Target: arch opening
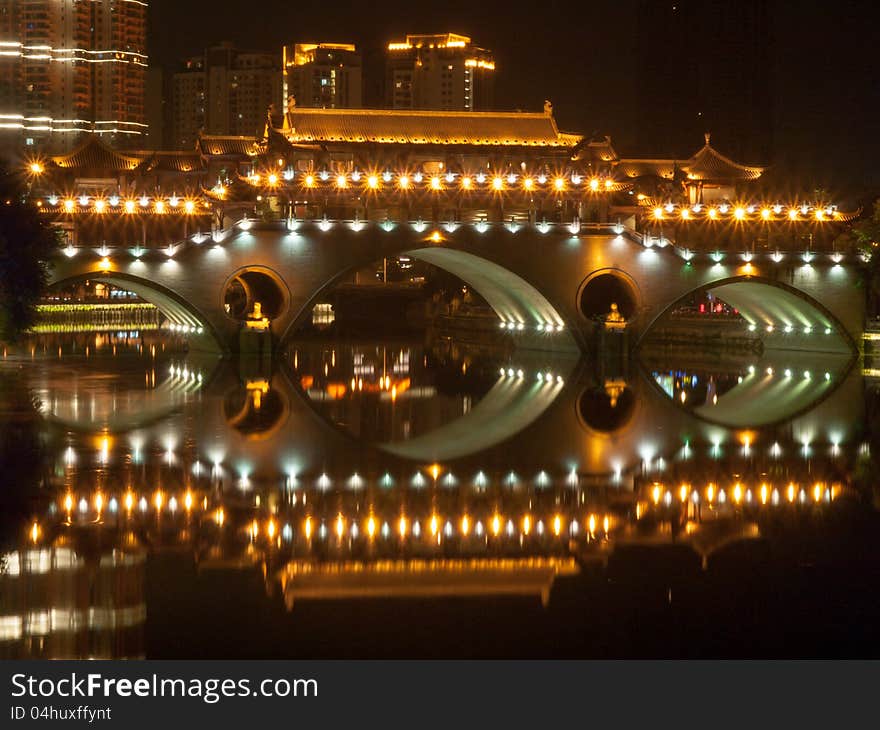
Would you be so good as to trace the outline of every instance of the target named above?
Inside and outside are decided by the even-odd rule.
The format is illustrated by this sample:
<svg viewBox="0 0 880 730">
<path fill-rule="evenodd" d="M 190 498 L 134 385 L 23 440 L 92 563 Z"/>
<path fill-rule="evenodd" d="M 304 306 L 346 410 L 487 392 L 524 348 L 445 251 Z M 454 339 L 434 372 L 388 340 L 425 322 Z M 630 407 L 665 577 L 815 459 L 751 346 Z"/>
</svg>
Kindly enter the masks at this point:
<svg viewBox="0 0 880 730">
<path fill-rule="evenodd" d="M 711 293 L 715 299 L 727 304 L 742 322 L 743 334 L 761 340 L 764 348 L 775 349 L 789 349 L 854 354 L 858 351 L 851 335 L 830 311 L 813 297 L 780 281 L 747 276 L 741 276 L 708 283 L 688 292 L 660 312 L 644 331 L 643 339 L 650 340 L 653 330 L 661 323 L 673 323 L 673 314 L 686 302 L 701 293 Z"/>
<path fill-rule="evenodd" d="M 154 305 L 169 322 L 186 328 L 191 334 L 208 335 L 213 349 L 222 350 L 221 341 L 208 319 L 191 304 L 170 290 L 154 282 L 119 272 L 89 272 L 84 274 L 50 282 L 50 288 L 70 286 L 85 280 L 99 282 L 134 293 L 142 300 Z"/>
<path fill-rule="evenodd" d="M 514 332 L 525 347 L 564 352 L 579 352 L 578 328 L 572 328 L 560 309 L 552 303 L 534 286 L 512 271 L 485 258 L 453 248 L 434 246 L 400 251 L 394 256 L 436 268 L 441 273 L 459 280 L 474 294 L 478 295 L 477 300 L 485 302 L 499 321 L 490 325 Z M 362 266 L 341 272 L 310 297 L 288 328 L 282 339 L 287 341 L 299 327 L 303 326 L 308 316 L 317 317 L 313 310 L 316 304 L 327 301 L 327 295 L 346 278 L 358 272 L 369 272 L 372 266 Z M 376 277 L 382 281 L 381 258 L 380 267 Z"/>
<path fill-rule="evenodd" d="M 272 320 L 282 315 L 287 305 L 287 296 L 281 283 L 276 277 L 264 271 L 254 269 L 237 272 L 226 284 L 223 294 L 223 304 L 225 313 L 231 318 L 241 322 L 247 319 L 255 312 L 258 304 L 261 315 Z"/>
<path fill-rule="evenodd" d="M 637 311 L 638 305 L 637 294 L 634 287 L 623 275 L 606 270 L 588 278 L 582 286 L 578 298 L 579 309 L 584 316 L 589 319 L 604 319 L 615 307 L 624 320 L 630 320 Z"/>
</svg>

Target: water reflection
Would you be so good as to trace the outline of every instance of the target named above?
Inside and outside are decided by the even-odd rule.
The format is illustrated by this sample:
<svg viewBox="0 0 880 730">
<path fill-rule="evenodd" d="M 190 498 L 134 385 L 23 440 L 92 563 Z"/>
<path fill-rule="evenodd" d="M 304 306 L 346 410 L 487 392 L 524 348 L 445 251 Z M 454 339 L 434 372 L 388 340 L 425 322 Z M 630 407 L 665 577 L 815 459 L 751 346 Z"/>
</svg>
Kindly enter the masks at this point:
<svg viewBox="0 0 880 730">
<path fill-rule="evenodd" d="M 143 566 L 167 553 L 186 557 L 199 571 L 257 573 L 268 601 L 279 599 L 295 615 L 314 601 L 409 600 L 526 597 L 550 606 L 558 584 L 604 570 L 628 550 L 675 546 L 689 551 L 703 567 L 728 547 L 760 540 L 783 524 L 804 525 L 854 497 L 852 476 L 870 455 L 860 436 L 864 405 L 862 374 L 846 359 L 815 355 L 808 377 L 778 353 L 709 363 L 675 363 L 658 354 L 629 365 L 623 360 L 580 362 L 534 353 L 504 353 L 439 343 L 299 344 L 269 368 L 198 359 L 150 332 L 109 340 L 41 339 L 32 350 L 5 355 L 3 370 L 18 373 L 18 389 L 38 399 L 32 419 L 46 448 L 33 496 L 3 529 L 5 549 L 0 576 L 0 653 L 4 656 L 136 656 L 162 653 L 163 637 L 147 641 L 151 601 Z"/>
</svg>

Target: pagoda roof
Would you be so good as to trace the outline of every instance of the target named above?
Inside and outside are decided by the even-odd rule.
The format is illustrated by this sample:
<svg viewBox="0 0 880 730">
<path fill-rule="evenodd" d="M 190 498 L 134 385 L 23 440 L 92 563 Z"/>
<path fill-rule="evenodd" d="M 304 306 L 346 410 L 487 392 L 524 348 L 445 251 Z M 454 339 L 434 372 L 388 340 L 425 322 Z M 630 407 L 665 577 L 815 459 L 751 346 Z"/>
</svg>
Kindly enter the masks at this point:
<svg viewBox="0 0 880 730">
<path fill-rule="evenodd" d="M 131 153 L 142 157 L 142 169 L 152 171 L 163 171 L 185 173 L 202 171 L 205 167 L 204 159 L 198 151 L 146 151 Z"/>
<path fill-rule="evenodd" d="M 686 175 L 688 179 L 710 181 L 751 181 L 759 178 L 767 168 L 755 166 L 749 166 L 738 163 L 717 151 L 710 143 L 710 136 L 706 133 L 704 146 L 688 159 L 681 160 L 671 159 L 620 159 L 619 168 L 626 176 L 633 178 L 649 175 L 672 180 L 677 169 Z"/>
<path fill-rule="evenodd" d="M 433 111 L 421 110 L 327 109 L 296 108 L 285 115 L 283 133 L 291 143 L 364 143 L 381 144 L 558 147 L 564 148 L 573 147 L 582 139 L 579 135 L 560 133 L 551 113 Z"/>
<path fill-rule="evenodd" d="M 113 149 L 103 142 L 98 135 L 89 134 L 77 148 L 68 154 L 51 157 L 51 162 L 60 169 L 95 169 L 119 171 L 135 171 L 144 159 L 133 154 L 125 154 Z"/>
<path fill-rule="evenodd" d="M 251 157 L 258 155 L 261 151 L 259 143 L 256 137 L 238 136 L 200 135 L 197 144 L 197 148 L 202 155 L 209 156 L 228 156 Z"/>
</svg>

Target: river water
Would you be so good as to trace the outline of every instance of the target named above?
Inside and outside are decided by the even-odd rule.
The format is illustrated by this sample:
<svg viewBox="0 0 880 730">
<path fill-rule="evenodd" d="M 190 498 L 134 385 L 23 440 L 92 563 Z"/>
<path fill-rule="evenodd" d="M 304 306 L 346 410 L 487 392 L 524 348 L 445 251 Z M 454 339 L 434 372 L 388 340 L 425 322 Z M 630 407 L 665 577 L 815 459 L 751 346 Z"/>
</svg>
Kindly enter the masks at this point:
<svg viewBox="0 0 880 730">
<path fill-rule="evenodd" d="M 271 362 L 223 361 L 195 355 L 159 331 L 39 334 L 0 359 L 0 657 L 95 658 L 310 657 L 720 657 L 876 655 L 878 645 L 880 541 L 874 504 L 876 395 L 869 371 L 860 360 L 820 353 L 689 354 L 666 349 L 588 359 L 459 344 L 450 339 L 297 342 Z"/>
</svg>

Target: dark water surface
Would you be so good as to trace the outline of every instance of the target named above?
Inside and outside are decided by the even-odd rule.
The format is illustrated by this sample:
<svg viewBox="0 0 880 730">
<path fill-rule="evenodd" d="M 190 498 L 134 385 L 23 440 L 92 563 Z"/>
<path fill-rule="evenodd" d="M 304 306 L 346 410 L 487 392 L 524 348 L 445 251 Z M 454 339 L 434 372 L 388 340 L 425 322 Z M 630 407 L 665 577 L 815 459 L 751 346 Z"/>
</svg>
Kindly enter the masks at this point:
<svg viewBox="0 0 880 730">
<path fill-rule="evenodd" d="M 587 360 L 542 353 L 466 347 L 449 340 L 311 343 L 294 346 L 271 364 L 224 362 L 191 354 L 156 332 L 42 335 L 0 359 L 0 657 L 292 658 L 297 657 L 754 657 L 877 656 L 880 628 L 880 522 L 874 508 L 876 397 L 870 370 L 844 356 L 782 352 L 685 358 L 667 350 Z"/>
</svg>

